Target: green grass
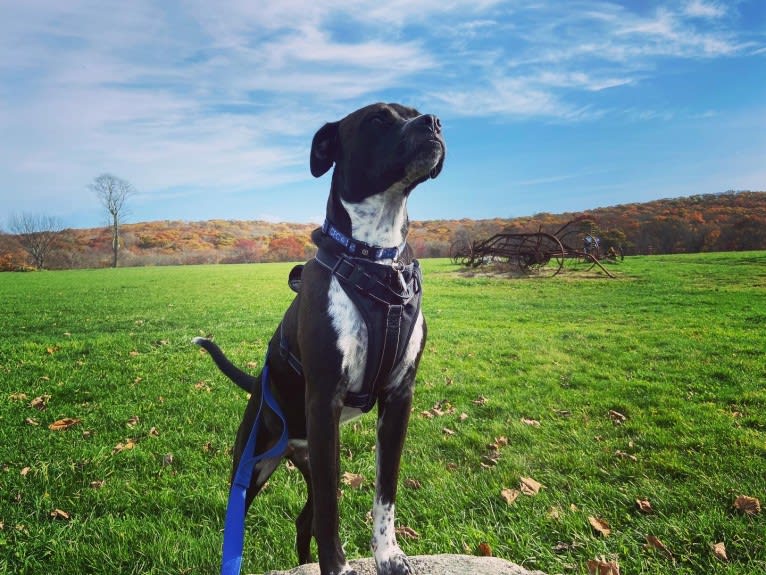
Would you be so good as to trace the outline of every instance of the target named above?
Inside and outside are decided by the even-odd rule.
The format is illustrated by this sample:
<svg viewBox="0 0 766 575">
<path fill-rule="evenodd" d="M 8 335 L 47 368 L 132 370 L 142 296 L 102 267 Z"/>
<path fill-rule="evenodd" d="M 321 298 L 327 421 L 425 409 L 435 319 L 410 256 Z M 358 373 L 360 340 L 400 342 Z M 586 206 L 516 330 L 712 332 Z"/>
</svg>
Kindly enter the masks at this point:
<svg viewBox="0 0 766 575">
<path fill-rule="evenodd" d="M 421 488 L 400 487 L 397 522 L 417 531 L 419 539 L 399 539 L 407 554 L 476 552 L 480 542 L 489 543 L 495 555 L 550 573 L 584 573 L 587 560 L 601 555 L 618 559 L 624 573 L 766 573 L 766 512 L 750 518 L 731 507 L 738 494 L 766 500 L 766 252 L 629 258 L 613 268 L 619 279 L 609 281 L 590 274 L 526 280 L 463 277 L 447 260 L 425 261 L 425 307 L 430 336 L 421 369 L 400 479 L 417 479 Z M 236 362 L 261 362 L 267 341 L 291 298 L 286 283 L 289 264 L 0 274 L 0 573 L 103 573 L 217 573 L 230 467 L 230 447 L 246 399 L 188 340 L 210 333 Z M 244 573 L 295 566 L 293 521 L 306 495 L 299 472 L 281 468 L 249 514 Z M 374 462 L 374 413 L 343 428 L 343 468 L 367 478 L 359 491 L 346 487 L 341 502 L 343 543 L 350 558 L 368 555 Z M 546 486 L 536 497 L 522 495 L 510 507 L 500 496 L 502 488 L 517 488 L 520 476 L 531 477 Z M 598 536 L 588 523 L 589 515 L 606 520 L 613 530 L 609 537 Z M 498 437 L 508 438 L 495 465 L 481 465 Z M 68 416 L 82 421 L 66 431 L 50 431 L 47 425 Z M 644 547 L 648 535 L 659 537 L 674 557 Z M 709 546 L 724 541 L 730 561 L 717 560 Z M 655 512 L 644 515 L 636 509 L 635 499 L 649 499 Z M 441 401 L 444 415 L 428 419 L 420 414 Z M 45 410 L 30 408 L 32 399 L 49 395 Z M 610 421 L 610 409 L 627 416 L 622 426 Z M 114 447 L 131 439 L 136 447 L 115 453 Z M 55 508 L 69 513 L 69 519 L 50 517 Z M 539 428 L 522 423 L 522 418 L 539 420 Z"/>
</svg>

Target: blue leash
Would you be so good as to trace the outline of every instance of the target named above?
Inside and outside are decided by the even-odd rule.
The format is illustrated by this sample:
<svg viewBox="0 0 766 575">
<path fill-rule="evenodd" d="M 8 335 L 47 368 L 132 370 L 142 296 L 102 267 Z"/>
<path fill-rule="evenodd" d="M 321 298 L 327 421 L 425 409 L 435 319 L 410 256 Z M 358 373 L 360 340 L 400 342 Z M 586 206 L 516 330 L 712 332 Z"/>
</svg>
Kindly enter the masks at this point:
<svg viewBox="0 0 766 575">
<path fill-rule="evenodd" d="M 223 552 L 221 568 L 221 575 L 239 575 L 241 570 L 245 528 L 245 505 L 247 489 L 250 483 L 255 465 L 262 460 L 281 456 L 288 447 L 288 433 L 287 426 L 283 413 L 271 393 L 268 374 L 268 356 L 263 367 L 261 385 L 262 390 L 260 404 L 245 448 L 238 465 L 229 495 L 224 530 Z M 256 441 L 264 403 L 278 416 L 282 423 L 282 435 L 276 444 L 262 454 L 255 454 Z"/>
</svg>

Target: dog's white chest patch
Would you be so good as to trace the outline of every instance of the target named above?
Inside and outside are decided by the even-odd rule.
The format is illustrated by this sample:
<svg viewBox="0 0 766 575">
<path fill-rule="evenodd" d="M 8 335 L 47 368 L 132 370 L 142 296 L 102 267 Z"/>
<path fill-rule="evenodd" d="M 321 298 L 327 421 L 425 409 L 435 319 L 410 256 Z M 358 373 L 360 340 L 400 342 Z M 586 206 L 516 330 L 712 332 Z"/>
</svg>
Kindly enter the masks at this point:
<svg viewBox="0 0 766 575">
<path fill-rule="evenodd" d="M 402 194 L 403 185 L 396 183 L 384 192 L 370 197 L 358 203 L 352 203 L 341 200 L 351 220 L 353 237 L 369 244 L 382 247 L 397 247 L 404 241 L 403 231 L 407 222 L 406 199 Z"/>
<path fill-rule="evenodd" d="M 357 392 L 362 388 L 366 367 L 368 339 L 367 328 L 363 318 L 336 278 L 332 276 L 328 296 L 329 302 L 328 309 L 332 324 L 337 336 L 336 344 L 342 358 L 341 368 L 349 383 L 348 391 Z"/>
</svg>

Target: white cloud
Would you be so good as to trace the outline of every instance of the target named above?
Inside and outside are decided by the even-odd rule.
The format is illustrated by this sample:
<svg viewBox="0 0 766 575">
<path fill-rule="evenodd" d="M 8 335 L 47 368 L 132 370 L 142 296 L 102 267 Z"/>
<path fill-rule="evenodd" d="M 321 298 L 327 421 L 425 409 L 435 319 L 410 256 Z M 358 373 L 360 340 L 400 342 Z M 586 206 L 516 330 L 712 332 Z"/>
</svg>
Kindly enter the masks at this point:
<svg viewBox="0 0 766 575">
<path fill-rule="evenodd" d="M 703 0 L 691 0 L 684 6 L 684 12 L 687 16 L 702 18 L 719 18 L 725 15 L 727 10 L 725 6 L 715 2 L 706 2 Z"/>
</svg>

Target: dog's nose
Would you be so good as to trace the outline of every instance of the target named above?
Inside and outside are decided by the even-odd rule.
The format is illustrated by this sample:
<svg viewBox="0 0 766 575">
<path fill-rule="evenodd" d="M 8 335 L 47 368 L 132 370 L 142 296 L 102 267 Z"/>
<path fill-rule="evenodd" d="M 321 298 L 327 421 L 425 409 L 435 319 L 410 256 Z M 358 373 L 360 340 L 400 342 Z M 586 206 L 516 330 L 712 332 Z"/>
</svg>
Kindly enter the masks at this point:
<svg viewBox="0 0 766 575">
<path fill-rule="evenodd" d="M 414 127 L 415 126 L 421 129 L 425 128 L 426 129 L 437 135 L 441 133 L 442 124 L 440 120 L 437 116 L 429 114 L 425 114 L 415 118 L 410 121 Z"/>
<path fill-rule="evenodd" d="M 442 129 L 442 125 L 440 120 L 437 116 L 431 115 L 430 116 L 432 119 L 432 123 L 433 129 L 436 134 L 440 134 Z"/>
</svg>

